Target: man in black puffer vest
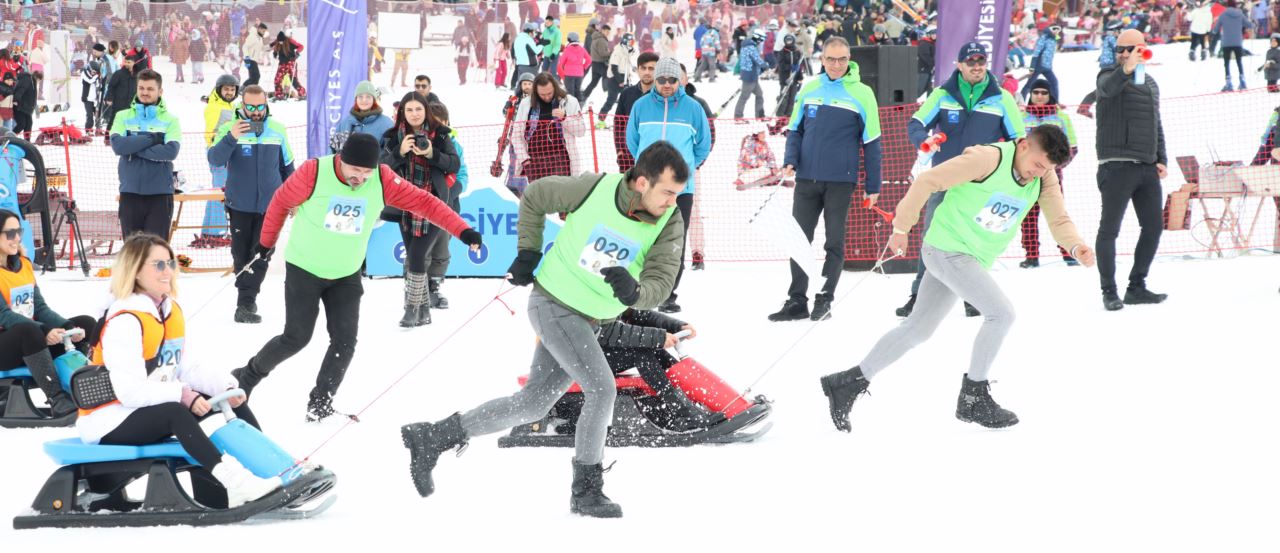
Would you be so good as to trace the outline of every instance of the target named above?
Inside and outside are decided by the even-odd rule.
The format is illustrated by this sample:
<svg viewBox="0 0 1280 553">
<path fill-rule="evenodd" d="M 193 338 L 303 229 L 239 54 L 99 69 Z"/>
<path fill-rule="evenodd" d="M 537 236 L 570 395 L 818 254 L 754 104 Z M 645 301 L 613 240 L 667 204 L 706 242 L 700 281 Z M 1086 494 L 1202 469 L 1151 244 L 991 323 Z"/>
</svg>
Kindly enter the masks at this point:
<svg viewBox="0 0 1280 553">
<path fill-rule="evenodd" d="M 1158 247 L 1163 223 L 1161 179 L 1167 175 L 1165 142 L 1159 109 L 1159 89 L 1154 79 L 1146 73 L 1141 54 L 1146 47 L 1143 33 L 1132 28 L 1120 34 L 1116 47 L 1117 63 L 1100 71 L 1097 80 L 1097 134 L 1098 184 L 1102 199 L 1102 213 L 1096 242 L 1097 262 L 1100 274 L 1104 307 L 1110 311 L 1120 310 L 1126 304 L 1161 303 L 1168 295 L 1153 293 L 1146 288 L 1146 277 Z M 1123 301 L 1118 297 L 1115 279 L 1115 242 L 1130 200 L 1132 201 L 1141 229 L 1127 288 Z"/>
</svg>

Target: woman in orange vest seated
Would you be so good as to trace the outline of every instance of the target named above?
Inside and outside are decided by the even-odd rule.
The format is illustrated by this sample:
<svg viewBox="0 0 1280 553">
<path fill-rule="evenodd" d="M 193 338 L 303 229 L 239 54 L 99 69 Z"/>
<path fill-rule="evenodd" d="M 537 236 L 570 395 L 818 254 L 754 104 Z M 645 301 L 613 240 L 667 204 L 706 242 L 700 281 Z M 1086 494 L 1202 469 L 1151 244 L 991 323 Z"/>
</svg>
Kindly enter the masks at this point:
<svg viewBox="0 0 1280 553">
<path fill-rule="evenodd" d="M 32 265 L 22 252 L 22 229 L 18 215 L 0 208 L 0 300 L 0 356 L 0 372 L 23 366 L 28 367 L 37 383 L 48 399 L 53 417 L 58 418 L 72 414 L 77 409 L 69 396 L 60 386 L 53 359 L 64 353 L 63 336 L 67 330 L 79 328 L 85 331 L 74 342 L 87 345 L 88 341 L 84 339 L 94 327 L 94 318 L 87 316 L 78 316 L 71 319 L 64 318 L 47 306 L 37 285 Z"/>
<path fill-rule="evenodd" d="M 93 363 L 106 366 L 116 399 L 91 409 L 81 409 L 76 425 L 85 443 L 145 445 L 176 437 L 187 452 L 227 488 L 230 507 L 259 498 L 280 486 L 280 478 L 258 478 L 229 455 L 223 456 L 198 423 L 212 413 L 207 398 L 240 385 L 229 371 L 199 365 L 197 357 L 188 354 L 182 309 L 176 301 L 177 262 L 168 243 L 153 234 L 135 234 L 126 240 L 112 269 L 111 292 L 116 300 L 107 311 L 98 342 L 93 351 Z M 242 399 L 229 401 L 238 418 L 258 428 L 257 420 Z"/>
</svg>

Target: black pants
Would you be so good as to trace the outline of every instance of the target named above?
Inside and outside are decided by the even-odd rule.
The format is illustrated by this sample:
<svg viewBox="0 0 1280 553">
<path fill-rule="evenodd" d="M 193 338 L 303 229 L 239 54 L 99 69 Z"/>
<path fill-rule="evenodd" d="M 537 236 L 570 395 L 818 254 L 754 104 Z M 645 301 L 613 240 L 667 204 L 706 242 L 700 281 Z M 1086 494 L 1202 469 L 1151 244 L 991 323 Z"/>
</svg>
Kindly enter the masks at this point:
<svg viewBox="0 0 1280 553">
<path fill-rule="evenodd" d="M 513 91 L 518 93 L 519 89 L 519 76 L 525 73 L 528 73 L 536 75 L 538 73 L 536 65 L 514 65 L 514 70 L 512 73 L 510 86 Z"/>
<path fill-rule="evenodd" d="M 677 360 L 663 349 L 602 347 L 605 357 L 615 375 L 635 368 L 643 380 L 661 396 L 674 385 L 666 373 L 667 369 L 675 365 Z"/>
<path fill-rule="evenodd" d="M 33 115 L 29 113 L 24 113 L 15 109 L 14 114 L 15 127 L 12 129 L 15 135 L 21 133 L 24 139 L 29 141 L 31 132 L 33 129 Z"/>
<path fill-rule="evenodd" d="M 566 76 L 563 77 L 564 85 L 569 95 L 573 96 L 581 102 L 581 85 L 583 77 Z"/>
<path fill-rule="evenodd" d="M 1159 244 L 1159 240 L 1163 229 L 1163 195 L 1156 166 L 1152 164 L 1121 162 L 1108 162 L 1100 165 L 1097 174 L 1098 185 L 1102 200 L 1102 213 L 1096 241 L 1097 264 L 1103 293 L 1115 293 L 1117 289 L 1114 275 L 1116 250 L 1115 244 L 1128 204 L 1132 201 L 1141 229 L 1134 256 L 1134 264 L 1129 277 L 1129 287 L 1145 287 L 1145 281 Z"/>
<path fill-rule="evenodd" d="M 153 444 L 175 436 L 186 451 L 206 470 L 210 470 L 221 461 L 221 454 L 199 425 L 199 421 L 215 413 L 211 413 L 199 418 L 179 402 L 169 402 L 140 408 L 131 413 L 120 425 L 102 437 L 100 444 L 123 445 L 142 445 Z M 260 430 L 260 425 L 246 403 L 232 410 L 239 418 Z"/>
<path fill-rule="evenodd" d="M 1198 46 L 1202 50 L 1207 50 L 1207 47 L 1205 43 L 1206 34 L 1198 34 L 1193 32 L 1189 35 L 1191 36 L 1190 43 L 1190 52 L 1194 53 Z"/>
<path fill-rule="evenodd" d="M 409 273 L 427 273 L 431 255 L 436 241 L 442 238 L 447 238 L 447 234 L 435 225 L 431 225 L 419 236 L 414 236 L 409 224 L 402 222 L 400 227 L 404 248 L 405 264 Z"/>
<path fill-rule="evenodd" d="M 256 62 L 250 59 L 245 61 L 248 72 L 248 77 L 244 82 L 241 88 L 259 84 L 260 78 L 260 73 L 258 65 Z"/>
<path fill-rule="evenodd" d="M 1225 45 L 1222 49 L 1223 57 L 1224 70 L 1227 80 L 1230 80 L 1230 62 L 1234 54 L 1238 75 L 1242 80 L 1244 76 L 1242 57 L 1242 47 L 1238 46 L 1227 47 Z"/>
<path fill-rule="evenodd" d="M 84 125 L 84 130 L 90 130 L 94 128 L 95 122 L 96 107 L 93 101 L 84 100 L 82 102 L 85 109 L 86 117 Z"/>
<path fill-rule="evenodd" d="M 449 242 L 452 237 L 446 232 L 442 231 L 430 250 L 427 268 L 427 272 L 430 277 L 444 277 L 447 272 L 449 264 L 451 260 L 451 254 L 449 248 Z M 453 195 L 448 203 L 450 207 L 455 213 L 460 212 L 460 202 L 457 196 Z"/>
<path fill-rule="evenodd" d="M 67 352 L 61 343 L 50 346 L 46 345 L 45 340 L 47 333 L 39 324 L 33 321 L 0 330 L 0 372 L 27 365 L 23 358 L 38 353 L 42 350 L 47 349 L 52 357 L 57 357 Z M 86 338 L 76 345 L 87 344 L 90 337 L 93 333 L 97 322 L 91 317 L 82 315 L 69 319 L 73 327 L 83 329 L 86 334 Z"/>
<path fill-rule="evenodd" d="M 681 262 L 669 298 L 671 301 L 675 301 L 677 297 L 676 291 L 681 281 L 685 266 L 684 261 L 687 256 L 689 230 L 691 225 L 691 214 L 694 198 L 693 194 L 682 194 L 677 197 L 676 203 L 680 213 L 684 222 L 684 232 Z"/>
<path fill-rule="evenodd" d="M 606 79 L 605 74 L 608 68 L 608 64 L 603 62 L 592 62 L 591 67 L 591 80 L 579 100 L 583 100 L 589 97 L 596 86 L 602 79 Z"/>
<path fill-rule="evenodd" d="M 236 286 L 238 293 L 237 306 L 247 306 L 255 303 L 268 269 L 268 262 L 254 258 L 254 248 L 258 244 L 265 215 L 256 213 L 238 211 L 227 208 L 231 231 L 231 251 L 233 258 L 233 271 L 238 274 L 248 263 L 253 262 L 252 269 L 236 277 Z"/>
<path fill-rule="evenodd" d="M 850 183 L 825 182 L 797 179 L 794 193 L 793 214 L 809 242 L 813 240 L 819 215 L 824 217 L 826 234 L 824 249 L 826 253 L 822 273 L 826 279 L 821 293 L 830 296 L 834 294 L 843 268 L 847 218 L 854 186 Z M 806 302 L 810 277 L 792 260 L 791 265 L 792 281 L 788 293 L 791 299 Z"/>
<path fill-rule="evenodd" d="M 330 344 L 320 367 L 315 386 L 311 392 L 312 397 L 334 396 L 352 359 L 357 340 L 360 301 L 363 291 L 359 271 L 342 278 L 331 280 L 320 278 L 297 266 L 286 262 L 285 301 L 286 314 L 284 333 L 269 340 L 251 361 L 248 368 L 251 378 L 263 379 L 280 364 L 306 347 L 312 336 L 319 313 L 320 303 L 324 305 Z"/>
<path fill-rule="evenodd" d="M 606 77 L 604 80 L 604 88 L 607 94 L 606 100 L 599 113 L 601 115 L 607 114 L 617 101 L 623 87 L 617 83 L 615 79 Z"/>
<path fill-rule="evenodd" d="M 170 237 L 173 206 L 173 198 L 172 194 L 154 195 L 144 195 L 129 193 L 121 193 L 118 211 L 122 232 L 122 237 L 126 238 L 131 235 L 138 232 L 144 232 L 156 235 L 167 241 Z"/>
</svg>

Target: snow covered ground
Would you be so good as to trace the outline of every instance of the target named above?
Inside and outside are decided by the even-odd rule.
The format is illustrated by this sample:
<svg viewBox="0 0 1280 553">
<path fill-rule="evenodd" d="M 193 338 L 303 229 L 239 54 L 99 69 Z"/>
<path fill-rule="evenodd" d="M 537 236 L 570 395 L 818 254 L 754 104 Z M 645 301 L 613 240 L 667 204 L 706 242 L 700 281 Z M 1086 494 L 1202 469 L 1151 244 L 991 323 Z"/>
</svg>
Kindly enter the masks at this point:
<svg viewBox="0 0 1280 553">
<path fill-rule="evenodd" d="M 993 369 L 995 398 L 1020 415 L 1021 425 L 995 432 L 954 420 L 954 403 L 978 323 L 955 311 L 933 339 L 880 376 L 853 410 L 851 436 L 834 431 L 816 378 L 851 366 L 896 320 L 891 310 L 905 301 L 910 277 L 845 273 L 832 320 L 820 324 L 753 389 L 775 400 L 774 430 L 756 444 L 680 449 L 610 449 L 605 462 L 619 461 L 606 478 L 606 491 L 627 513 L 619 522 L 569 516 L 570 450 L 498 449 L 494 437 L 476 438 L 461 459 L 445 455 L 436 473 L 437 493 L 425 500 L 415 494 L 397 428 L 405 422 L 440 418 L 516 389 L 516 376 L 526 372 L 534 341 L 524 313 L 527 289 L 506 294 L 515 316 L 489 300 L 509 286 L 493 280 L 449 281 L 445 288 L 453 308 L 433 313 L 434 324 L 407 332 L 398 328 L 401 281 L 366 281 L 358 353 L 335 405 L 363 415 L 313 456 L 339 476 L 339 502 L 316 520 L 197 529 L 0 531 L 7 550 L 91 547 L 102 552 L 199 548 L 344 550 L 367 545 L 459 550 L 608 550 L 855 549 L 871 551 L 1275 551 L 1280 449 L 1273 437 L 1280 411 L 1273 392 L 1280 384 L 1273 352 L 1279 258 L 1257 255 L 1216 262 L 1164 257 L 1152 269 L 1151 287 L 1172 296 L 1166 304 L 1103 312 L 1094 271 L 1053 264 L 1031 272 L 998 265 L 994 275 L 1017 306 L 1020 317 Z M 789 274 L 784 263 L 710 264 L 707 271 L 687 272 L 681 289 L 682 317 L 700 330 L 690 348 L 698 359 L 740 389 L 754 381 L 808 330 L 810 323 L 771 324 L 764 317 L 783 301 Z M 228 280 L 209 275 L 182 277 L 192 354 L 229 369 L 243 365 L 283 325 L 282 278 L 272 274 L 259 301 L 262 326 L 234 325 Z M 254 407 L 267 432 L 297 456 L 305 455 L 341 428 L 341 423 L 303 424 L 304 402 L 327 342 L 320 321 L 312 345 L 279 368 L 255 393 Z M 0 515 L 23 513 L 54 466 L 39 450 L 42 442 L 75 434 L 66 430 L 0 431 Z M 478 84 L 457 88 L 444 44 L 413 54 L 410 75 L 428 69 L 456 124 L 496 123 L 503 93 Z M 1208 93 L 1220 88 L 1221 62 L 1187 62 L 1183 45 L 1155 47 L 1162 66 L 1151 69 L 1168 97 Z M 97 303 L 105 283 L 62 272 L 41 279 L 45 297 L 63 315 L 81 314 Z M 1091 88 L 1096 53 L 1058 55 L 1064 101 L 1077 102 Z M 738 82 L 727 75 L 699 92 L 715 107 L 732 93 Z M 168 84 L 165 96 L 192 106 L 205 86 Z M 271 109 L 290 126 L 305 121 L 302 103 L 282 103 Z M 198 109 L 179 110 L 188 130 L 201 127 Z M 1254 126 L 1231 130 L 1256 141 L 1266 110 Z M 394 381 L 416 365 L 414 372 L 379 398 Z M 1081 137 L 1082 151 L 1092 155 L 1092 138 Z M 1118 274 L 1127 273 L 1129 258 L 1120 258 Z"/>
</svg>

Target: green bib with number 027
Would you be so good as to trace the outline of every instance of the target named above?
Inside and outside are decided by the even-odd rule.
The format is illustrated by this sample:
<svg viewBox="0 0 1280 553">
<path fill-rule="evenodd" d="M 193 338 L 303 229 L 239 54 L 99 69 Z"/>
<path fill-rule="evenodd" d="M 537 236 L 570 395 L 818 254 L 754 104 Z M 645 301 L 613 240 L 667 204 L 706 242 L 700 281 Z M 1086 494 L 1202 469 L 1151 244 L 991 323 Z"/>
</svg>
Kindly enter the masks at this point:
<svg viewBox="0 0 1280 553">
<path fill-rule="evenodd" d="M 936 210 L 923 241 L 940 250 L 970 254 L 981 262 L 985 268 L 990 268 L 996 258 L 1005 251 L 1027 213 L 1039 198 L 1041 181 L 1038 177 L 1023 187 L 1013 177 L 1013 160 L 1016 142 L 1004 142 L 990 145 L 1000 150 L 1001 160 L 996 170 L 983 181 L 971 181 L 948 189 L 944 200 Z"/>
<path fill-rule="evenodd" d="M 300 206 L 294 220 L 289 241 L 285 251 L 286 261 L 324 279 L 336 279 L 348 276 L 359 270 L 365 256 L 369 239 L 384 204 L 380 171 L 375 170 L 364 184 L 354 190 L 340 180 L 335 171 L 333 155 L 318 158 L 316 181 L 311 197 Z"/>
<path fill-rule="evenodd" d="M 600 179 L 581 206 L 569 215 L 552 248 L 543 261 L 537 275 L 537 283 L 556 299 L 578 312 L 598 320 L 613 319 L 627 308 L 614 296 L 612 287 L 603 280 L 600 270 L 609 267 L 624 267 L 638 281 L 649 249 L 656 240 L 675 210 L 670 208 L 655 224 L 633 220 L 619 211 L 615 200 L 619 185 L 623 186 L 621 174 L 609 174 Z"/>
</svg>

